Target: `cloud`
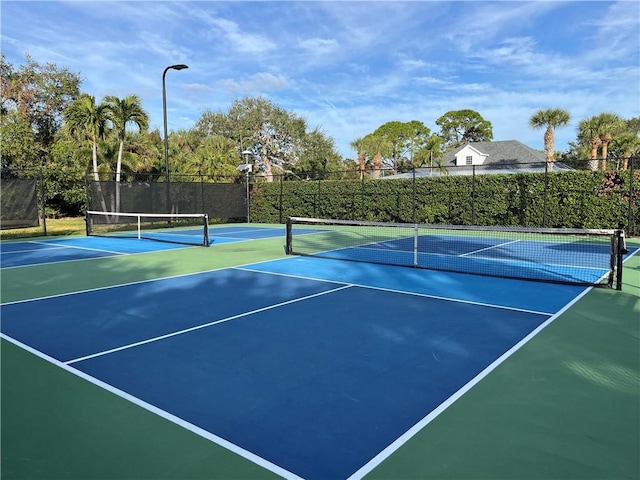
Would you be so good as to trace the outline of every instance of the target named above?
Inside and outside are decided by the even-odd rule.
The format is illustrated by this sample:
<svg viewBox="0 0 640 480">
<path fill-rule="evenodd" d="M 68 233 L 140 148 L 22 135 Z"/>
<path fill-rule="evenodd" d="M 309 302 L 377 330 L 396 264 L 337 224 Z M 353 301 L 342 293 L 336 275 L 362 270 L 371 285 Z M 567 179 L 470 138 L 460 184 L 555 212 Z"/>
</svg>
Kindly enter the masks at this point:
<svg viewBox="0 0 640 480">
<path fill-rule="evenodd" d="M 479 47 L 492 43 L 496 39 L 510 34 L 515 31 L 523 31 L 535 24 L 536 20 L 562 5 L 561 2 L 544 2 L 536 1 L 534 2 L 467 2 L 453 2 L 452 4 L 459 10 L 459 14 L 451 18 L 448 27 L 448 32 L 443 36 L 450 41 L 452 46 L 463 52 L 468 53 Z"/>
<path fill-rule="evenodd" d="M 251 33 L 241 30 L 238 23 L 224 18 L 217 18 L 207 15 L 203 19 L 205 23 L 218 31 L 218 38 L 226 45 L 233 50 L 240 53 L 261 54 L 271 51 L 276 47 L 276 43 L 272 41 L 266 36 Z"/>
<path fill-rule="evenodd" d="M 218 81 L 217 85 L 234 94 L 253 95 L 269 91 L 291 88 L 292 84 L 286 77 L 280 74 L 278 76 L 268 72 L 261 72 L 250 76 L 244 76 L 241 80 L 225 79 Z"/>
<path fill-rule="evenodd" d="M 334 39 L 313 38 L 300 41 L 298 45 L 301 49 L 305 50 L 314 55 L 325 55 L 331 53 L 335 51 L 339 48 L 339 43 Z"/>
</svg>

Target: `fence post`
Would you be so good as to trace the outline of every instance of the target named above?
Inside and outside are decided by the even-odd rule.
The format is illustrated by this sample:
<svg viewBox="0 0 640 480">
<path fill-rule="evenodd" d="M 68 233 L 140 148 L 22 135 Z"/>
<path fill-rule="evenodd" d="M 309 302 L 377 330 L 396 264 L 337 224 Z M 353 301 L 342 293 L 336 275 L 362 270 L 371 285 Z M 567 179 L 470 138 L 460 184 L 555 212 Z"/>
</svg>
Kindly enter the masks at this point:
<svg viewBox="0 0 640 480">
<path fill-rule="evenodd" d="M 279 175 L 280 183 L 279 204 L 279 223 L 282 224 L 283 222 L 283 175 Z"/>
<path fill-rule="evenodd" d="M 417 202 L 416 194 L 417 196 L 416 187 L 416 171 L 415 166 L 412 171 L 412 192 L 413 198 L 412 203 L 413 201 L 412 210 L 412 220 L 414 224 L 416 224 L 417 214 L 416 216 Z"/>
<path fill-rule="evenodd" d="M 476 188 L 476 183 L 475 179 L 476 175 L 476 169 L 474 164 L 472 167 L 472 206 L 471 225 L 475 225 L 475 208 Z"/>
<path fill-rule="evenodd" d="M 548 184 L 548 169 L 549 163 L 545 162 L 544 186 L 543 201 L 543 211 L 542 228 L 546 227 L 547 213 L 547 206 Z"/>
<path fill-rule="evenodd" d="M 629 160 L 629 197 L 628 220 L 628 231 L 629 235 L 635 234 L 635 226 L 633 220 L 634 189 L 634 161 L 639 157 L 631 157 Z"/>
<path fill-rule="evenodd" d="M 365 188 L 364 175 L 362 175 L 361 180 L 361 219 L 365 220 Z"/>
<path fill-rule="evenodd" d="M 321 189 L 321 177 L 319 174 L 317 180 L 318 186 L 317 191 L 316 200 L 314 204 L 314 217 L 318 218 L 320 215 L 319 216 L 320 211 Z"/>
<path fill-rule="evenodd" d="M 47 236 L 46 213 L 46 197 L 43 177 L 42 166 L 40 166 L 39 171 L 39 179 L 41 198 L 42 210 L 42 214 L 43 230 L 44 236 Z"/>
<path fill-rule="evenodd" d="M 200 187 L 200 194 L 201 212 L 206 213 L 205 210 L 205 205 L 204 184 L 204 175 L 202 175 L 199 171 Z"/>
</svg>

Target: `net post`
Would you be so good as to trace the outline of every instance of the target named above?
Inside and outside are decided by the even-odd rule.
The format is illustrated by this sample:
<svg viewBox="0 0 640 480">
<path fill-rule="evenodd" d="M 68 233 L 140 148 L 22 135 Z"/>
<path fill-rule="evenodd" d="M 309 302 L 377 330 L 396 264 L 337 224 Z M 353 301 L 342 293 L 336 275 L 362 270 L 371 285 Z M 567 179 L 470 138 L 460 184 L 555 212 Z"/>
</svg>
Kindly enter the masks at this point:
<svg viewBox="0 0 640 480">
<path fill-rule="evenodd" d="M 208 214 L 204 214 L 203 220 L 204 226 L 204 231 L 203 246 L 208 247 L 210 246 L 208 228 Z"/>
<path fill-rule="evenodd" d="M 624 237 L 624 229 L 617 229 L 614 235 L 616 239 L 615 243 L 616 245 L 615 257 L 616 267 L 616 290 L 621 291 L 622 289 L 623 263 L 624 254 L 629 253 L 625 246 Z"/>
<path fill-rule="evenodd" d="M 607 288 L 613 288 L 613 284 L 617 266 L 617 254 L 618 246 L 617 248 L 618 241 L 617 234 L 614 232 L 610 240 L 610 249 L 609 268 L 609 272 L 607 284 Z"/>
<path fill-rule="evenodd" d="M 286 237 L 285 254 L 287 255 L 291 255 L 292 253 L 292 221 L 291 217 L 287 217 L 286 222 Z"/>
<path fill-rule="evenodd" d="M 138 239 L 141 239 L 141 215 L 138 215 L 137 218 L 137 227 Z"/>
<path fill-rule="evenodd" d="M 85 215 L 85 228 L 86 234 L 87 236 L 91 236 L 90 216 L 90 211 L 89 213 L 88 209 Z"/>
</svg>

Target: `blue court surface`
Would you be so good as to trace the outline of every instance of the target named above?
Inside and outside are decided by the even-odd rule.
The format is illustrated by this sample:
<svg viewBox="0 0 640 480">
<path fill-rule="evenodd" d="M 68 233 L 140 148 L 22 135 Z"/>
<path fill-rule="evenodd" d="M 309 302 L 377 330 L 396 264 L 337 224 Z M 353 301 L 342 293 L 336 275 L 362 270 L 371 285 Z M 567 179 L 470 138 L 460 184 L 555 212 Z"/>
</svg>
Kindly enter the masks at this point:
<svg viewBox="0 0 640 480">
<path fill-rule="evenodd" d="M 0 251 L 0 267 L 5 268 L 97 258 L 194 247 L 203 235 L 202 229 L 187 228 L 166 230 L 146 231 L 144 239 L 137 239 L 137 232 L 124 232 L 118 235 L 64 238 L 54 237 L 47 239 L 30 240 L 2 243 Z M 284 236 L 284 229 L 277 227 L 252 227 L 235 226 L 231 227 L 213 227 L 209 229 L 209 244 L 213 246 L 218 244 Z"/>
<path fill-rule="evenodd" d="M 2 305 L 2 336 L 27 346 L 58 363 L 220 444 L 231 445 L 234 451 L 285 477 L 315 479 L 360 477 L 382 451 L 441 409 L 494 367 L 585 290 L 580 287 L 304 257 L 291 257 L 245 266 L 136 283 Z M 242 238 L 237 230 L 225 238 Z"/>
</svg>

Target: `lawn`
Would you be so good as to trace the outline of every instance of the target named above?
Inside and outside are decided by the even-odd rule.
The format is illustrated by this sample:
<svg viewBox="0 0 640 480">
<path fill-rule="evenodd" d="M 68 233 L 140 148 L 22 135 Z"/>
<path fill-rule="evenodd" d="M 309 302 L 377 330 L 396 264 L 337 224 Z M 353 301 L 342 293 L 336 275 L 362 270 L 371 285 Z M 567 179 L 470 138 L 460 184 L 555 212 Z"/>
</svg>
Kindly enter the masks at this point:
<svg viewBox="0 0 640 480">
<path fill-rule="evenodd" d="M 85 221 L 84 217 L 74 217 L 72 218 L 46 219 L 46 230 L 48 236 L 85 234 Z M 44 231 L 42 223 L 36 227 L 5 230 L 0 230 L 0 239 L 5 240 L 32 237 L 40 237 L 44 235 Z"/>
</svg>

